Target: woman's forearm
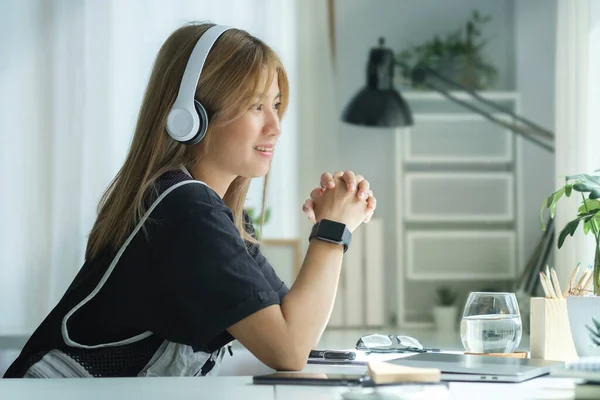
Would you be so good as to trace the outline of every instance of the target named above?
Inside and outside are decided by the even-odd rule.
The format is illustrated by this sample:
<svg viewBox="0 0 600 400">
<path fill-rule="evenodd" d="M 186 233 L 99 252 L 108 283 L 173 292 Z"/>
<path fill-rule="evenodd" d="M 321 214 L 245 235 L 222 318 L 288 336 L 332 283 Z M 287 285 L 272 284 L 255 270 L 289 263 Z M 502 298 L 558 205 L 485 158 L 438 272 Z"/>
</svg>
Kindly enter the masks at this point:
<svg viewBox="0 0 600 400">
<path fill-rule="evenodd" d="M 301 269 L 295 281 L 287 295 L 283 298 L 281 309 L 289 331 L 292 336 L 291 341 L 299 352 L 307 357 L 310 350 L 315 348 L 327 324 L 333 307 L 340 275 L 343 253 L 343 246 L 313 238 L 310 243 Z"/>
</svg>

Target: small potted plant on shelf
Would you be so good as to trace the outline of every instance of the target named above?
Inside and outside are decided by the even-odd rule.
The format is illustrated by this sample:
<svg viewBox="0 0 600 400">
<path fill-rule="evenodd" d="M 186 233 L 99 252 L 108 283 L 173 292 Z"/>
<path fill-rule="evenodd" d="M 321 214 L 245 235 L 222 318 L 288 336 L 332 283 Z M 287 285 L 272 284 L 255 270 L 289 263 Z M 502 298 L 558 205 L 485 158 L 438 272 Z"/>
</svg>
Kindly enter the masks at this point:
<svg viewBox="0 0 600 400">
<path fill-rule="evenodd" d="M 430 67 L 446 77 L 451 79 L 473 90 L 481 90 L 493 86 L 497 77 L 497 69 L 486 60 L 483 50 L 489 40 L 482 38 L 482 27 L 491 20 L 491 16 L 482 16 L 476 9 L 464 26 L 449 34 L 444 39 L 437 34 L 431 39 L 419 45 L 413 45 L 397 54 L 396 60 L 401 69 L 405 80 L 410 80 L 411 72 L 415 67 Z M 423 87 L 415 86 L 414 89 L 423 89 Z"/>
<path fill-rule="evenodd" d="M 571 274 L 571 278 L 566 289 L 567 307 L 573 340 L 579 356 L 585 356 L 600 355 L 600 347 L 596 346 L 592 338 L 588 324 L 593 318 L 600 316 L 600 268 L 600 175 L 597 170 L 594 174 L 567 175 L 565 185 L 547 197 L 542 205 L 542 229 L 546 229 L 543 222 L 543 213 L 545 209 L 549 209 L 550 217 L 554 219 L 556 204 L 563 197 L 579 196 L 582 200 L 578 205 L 577 216 L 563 228 L 558 237 L 558 248 L 560 249 L 568 236 L 573 236 L 579 226 L 582 225 L 584 234 L 593 236 L 595 243 L 595 248 L 593 265 L 578 275 L 576 270 Z M 556 266 L 561 269 L 567 266 Z"/>
<path fill-rule="evenodd" d="M 456 304 L 457 294 L 456 292 L 447 287 L 441 287 L 436 290 L 437 297 L 436 300 L 436 304 L 433 309 L 433 315 L 435 327 L 437 331 L 449 331 L 453 332 L 457 330 L 458 323 L 457 322 L 457 312 L 458 312 Z"/>
</svg>

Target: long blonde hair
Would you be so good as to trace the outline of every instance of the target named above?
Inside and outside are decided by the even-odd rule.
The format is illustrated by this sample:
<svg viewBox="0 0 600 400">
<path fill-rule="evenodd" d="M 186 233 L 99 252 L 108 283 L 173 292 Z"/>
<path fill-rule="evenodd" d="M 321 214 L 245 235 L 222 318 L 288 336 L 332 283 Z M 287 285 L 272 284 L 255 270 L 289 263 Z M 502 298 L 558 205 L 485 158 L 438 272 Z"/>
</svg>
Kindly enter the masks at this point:
<svg viewBox="0 0 600 400">
<path fill-rule="evenodd" d="M 90 260 L 107 250 L 113 253 L 119 249 L 146 211 L 145 200 L 151 190 L 155 190 L 155 181 L 166 171 L 179 169 L 183 165 L 189 168 L 211 150 L 213 127 L 227 123 L 242 115 L 250 106 L 256 93 L 265 93 L 272 79 L 277 79 L 281 95 L 281 103 L 278 113 L 281 119 L 289 101 L 289 87 L 286 73 L 279 58 L 273 50 L 263 42 L 242 30 L 232 29 L 222 34 L 211 50 L 206 60 L 195 95 L 207 110 L 210 120 L 206 136 L 200 144 L 190 146 L 178 143 L 167 134 L 165 126 L 168 113 L 175 100 L 186 64 L 194 46 L 205 31 L 214 24 L 186 24 L 172 33 L 158 52 L 139 113 L 134 135 L 124 164 L 103 194 L 98 207 L 98 216 L 89 236 L 86 252 L 86 259 Z M 251 179 L 239 176 L 232 182 L 223 198 L 224 202 L 233 212 L 235 225 L 244 240 L 255 242 L 244 228 L 243 209 Z M 265 69 L 269 73 L 263 88 L 259 87 L 262 83 Z M 265 200 L 263 195 L 263 215 Z"/>
</svg>

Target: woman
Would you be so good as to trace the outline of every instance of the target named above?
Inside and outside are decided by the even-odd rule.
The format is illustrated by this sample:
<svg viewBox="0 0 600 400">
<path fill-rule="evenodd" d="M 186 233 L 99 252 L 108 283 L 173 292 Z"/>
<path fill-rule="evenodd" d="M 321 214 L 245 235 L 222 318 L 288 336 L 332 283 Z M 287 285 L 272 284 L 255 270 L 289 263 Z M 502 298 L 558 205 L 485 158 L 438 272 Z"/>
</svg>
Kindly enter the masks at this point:
<svg viewBox="0 0 600 400">
<path fill-rule="evenodd" d="M 280 130 L 279 123 L 288 102 L 288 80 L 280 60 L 267 45 L 241 30 L 204 24 L 184 26 L 173 33 L 160 49 L 146 91 L 131 146 L 124 164 L 100 201 L 98 216 L 89 237 L 84 265 L 60 301 L 30 338 L 24 349 L 4 377 L 184 376 L 216 374 L 227 345 L 236 338 L 266 365 L 279 370 L 301 370 L 324 329 L 332 309 L 347 236 L 331 244 L 334 235 L 351 232 L 372 215 L 376 203 L 367 181 L 351 172 L 322 175 L 321 187 L 314 189 L 302 210 L 317 223 L 301 270 L 293 286 L 289 290 L 261 254 L 250 219 L 242 211 L 251 178 L 267 175 Z M 196 103 L 197 121 L 188 123 L 189 114 L 181 102 L 187 90 Z M 196 73 L 191 89 L 189 78 Z"/>
</svg>

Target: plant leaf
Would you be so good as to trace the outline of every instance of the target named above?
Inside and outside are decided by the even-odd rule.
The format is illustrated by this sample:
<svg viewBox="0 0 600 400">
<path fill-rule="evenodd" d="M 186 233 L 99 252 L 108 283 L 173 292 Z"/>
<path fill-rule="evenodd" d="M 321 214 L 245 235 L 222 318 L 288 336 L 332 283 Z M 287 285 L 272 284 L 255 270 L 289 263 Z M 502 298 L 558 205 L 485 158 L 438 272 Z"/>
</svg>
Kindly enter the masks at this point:
<svg viewBox="0 0 600 400">
<path fill-rule="evenodd" d="M 544 212 L 546 201 L 545 199 L 544 202 L 542 204 L 540 211 L 540 220 L 541 230 L 544 231 L 546 230 L 546 227 L 544 219 Z"/>
<path fill-rule="evenodd" d="M 545 226 L 543 214 L 545 208 L 549 208 L 550 212 L 550 217 L 554 219 L 556 204 L 561 197 L 562 197 L 565 192 L 565 186 L 550 195 L 545 199 L 542 205 L 540 212 L 540 220 L 542 228 L 545 232 Z"/>
<path fill-rule="evenodd" d="M 599 336 L 600 334 L 600 322 L 594 318 L 592 316 L 592 320 L 596 328 L 596 331 Z"/>
<path fill-rule="evenodd" d="M 586 193 L 584 192 L 589 192 L 593 190 L 593 189 L 594 188 L 587 183 L 583 182 L 580 182 L 573 184 L 573 189 L 579 192 Z"/>
<path fill-rule="evenodd" d="M 600 200 L 592 199 L 585 199 L 585 200 L 579 208 L 578 211 L 580 213 L 584 213 L 588 211 L 596 209 L 600 209 Z"/>
<path fill-rule="evenodd" d="M 585 219 L 587 222 L 599 213 L 600 209 L 593 209 L 595 210 L 590 210 L 586 212 L 580 213 L 577 216 L 578 218 Z"/>
<path fill-rule="evenodd" d="M 583 179 L 587 182 L 600 186 L 600 177 L 599 175 L 589 174 L 584 174 L 584 178 Z"/>
<path fill-rule="evenodd" d="M 586 235 L 591 231 L 593 230 L 592 226 L 592 222 L 590 221 L 584 223 L 583 228 L 584 234 L 586 234 Z"/>
<path fill-rule="evenodd" d="M 579 217 L 568 223 L 565 227 L 561 232 L 559 236 L 558 243 L 558 248 L 560 249 L 564 243 L 565 240 L 567 236 L 573 236 L 573 235 L 577 228 L 581 219 L 583 218 Z"/>
<path fill-rule="evenodd" d="M 586 327 L 590 333 L 590 338 L 594 343 L 596 346 L 600 346 L 600 335 L 587 325 L 586 326 Z"/>
<path fill-rule="evenodd" d="M 556 192 L 549 206 L 551 219 L 552 217 L 553 219 L 555 215 L 556 205 L 565 192 L 565 188 L 563 187 Z"/>
<path fill-rule="evenodd" d="M 600 210 L 592 210 L 592 211 L 585 213 L 580 214 L 573 220 L 568 223 L 563 229 L 560 233 L 558 241 L 558 248 L 560 249 L 564 243 L 567 236 L 573 236 L 578 226 L 580 221 L 583 220 L 584 222 L 584 233 L 585 231 L 585 222 L 596 221 L 598 220 L 595 218 Z"/>
<path fill-rule="evenodd" d="M 546 199 L 544 203 L 544 207 L 547 208 L 549 208 L 553 201 L 555 196 L 557 195 L 560 190 L 553 193 L 549 196 Z"/>
<path fill-rule="evenodd" d="M 590 222 L 594 217 L 595 219 L 596 215 L 599 210 L 594 210 L 596 213 L 596 214 L 589 214 L 584 216 L 584 222 Z"/>
<path fill-rule="evenodd" d="M 566 176 L 565 178 L 567 182 L 570 181 L 582 181 L 586 179 L 586 178 L 585 174 L 576 174 L 578 175 L 574 175 Z"/>
<path fill-rule="evenodd" d="M 593 230 L 595 234 L 600 233 L 600 216 L 597 217 L 599 218 L 595 218 L 590 221 L 590 222 L 592 225 Z"/>
<path fill-rule="evenodd" d="M 573 186 L 574 189 L 580 192 L 590 192 L 590 198 L 595 199 L 600 198 L 600 176 L 596 175 L 586 174 L 579 175 L 571 176 L 567 177 L 568 181 L 577 178 Z"/>
<path fill-rule="evenodd" d="M 573 188 L 573 184 L 568 184 L 564 186 L 565 192 L 566 197 L 570 197 Z"/>
</svg>

